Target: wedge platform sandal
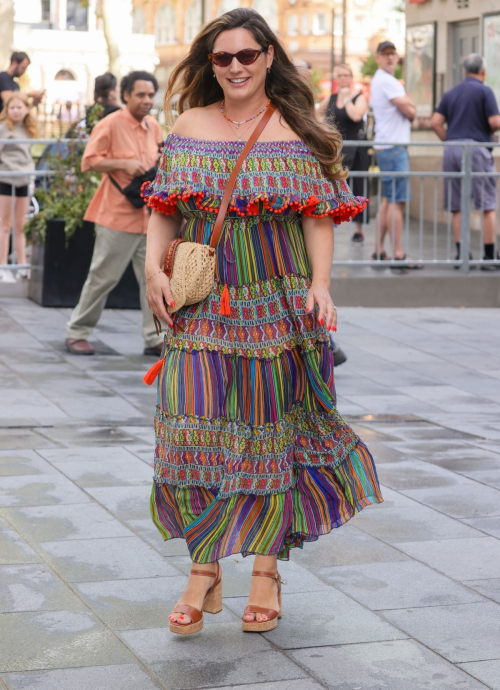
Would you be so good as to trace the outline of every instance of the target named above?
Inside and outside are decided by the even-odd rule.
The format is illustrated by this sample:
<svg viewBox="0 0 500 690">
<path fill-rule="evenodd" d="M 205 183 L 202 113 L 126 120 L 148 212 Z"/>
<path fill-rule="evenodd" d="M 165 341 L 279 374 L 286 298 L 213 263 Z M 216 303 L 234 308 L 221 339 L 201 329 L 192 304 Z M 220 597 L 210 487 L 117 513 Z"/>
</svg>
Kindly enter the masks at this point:
<svg viewBox="0 0 500 690">
<path fill-rule="evenodd" d="M 263 571 L 254 571 L 251 576 L 269 577 L 276 581 L 278 589 L 278 596 L 279 610 L 268 609 L 250 604 L 245 607 L 244 614 L 252 613 L 253 614 L 260 613 L 267 616 L 269 620 L 263 621 L 242 621 L 242 630 L 246 632 L 266 632 L 274 629 L 278 626 L 278 621 L 282 616 L 282 606 L 281 587 L 282 581 L 279 572 L 271 573 Z"/>
<path fill-rule="evenodd" d="M 187 624 L 181 624 L 170 622 L 169 626 L 172 633 L 187 635 L 199 632 L 203 627 L 203 612 L 214 614 L 219 613 L 222 609 L 222 593 L 221 570 L 220 566 L 217 562 L 217 569 L 216 573 L 212 573 L 200 570 L 191 570 L 191 574 L 201 576 L 216 578 L 210 589 L 206 593 L 201 611 L 194 607 L 189 605 L 176 605 L 171 615 L 180 613 L 188 615 L 191 619 L 191 623 Z"/>
</svg>

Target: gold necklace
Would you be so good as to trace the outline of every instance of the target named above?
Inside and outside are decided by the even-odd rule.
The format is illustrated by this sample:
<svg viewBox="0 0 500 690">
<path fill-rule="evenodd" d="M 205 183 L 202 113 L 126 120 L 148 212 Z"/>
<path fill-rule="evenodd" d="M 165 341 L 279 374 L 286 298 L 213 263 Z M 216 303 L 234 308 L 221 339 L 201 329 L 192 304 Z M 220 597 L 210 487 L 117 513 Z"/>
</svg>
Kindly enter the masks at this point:
<svg viewBox="0 0 500 690">
<path fill-rule="evenodd" d="M 235 133 L 228 120 L 227 124 L 233 135 L 240 141 L 247 141 L 244 138 L 247 133 L 256 126 L 257 123 L 253 123 L 242 132 L 240 137 L 236 131 Z"/>
<path fill-rule="evenodd" d="M 220 109 L 221 113 L 226 120 L 236 125 L 236 129 L 239 129 L 240 126 L 256 118 L 261 114 L 270 106 L 271 100 L 269 100 L 263 108 L 259 110 L 256 114 L 242 121 L 236 121 L 228 117 L 225 110 L 225 100 L 221 101 Z"/>
</svg>

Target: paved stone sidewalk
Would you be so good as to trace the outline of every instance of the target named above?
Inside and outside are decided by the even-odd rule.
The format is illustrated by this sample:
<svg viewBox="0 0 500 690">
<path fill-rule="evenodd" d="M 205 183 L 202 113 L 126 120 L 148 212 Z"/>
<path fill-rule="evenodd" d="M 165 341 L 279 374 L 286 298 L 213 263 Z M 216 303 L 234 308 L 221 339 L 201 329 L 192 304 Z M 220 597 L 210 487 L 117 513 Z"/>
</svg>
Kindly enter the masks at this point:
<svg viewBox="0 0 500 690">
<path fill-rule="evenodd" d="M 4 300 L 0 305 L 0 667 L 0 686 L 15 690 L 172 690 L 208 688 L 247 690 L 459 690 L 500 689 L 500 316 L 494 310 L 340 310 L 339 341 L 350 359 L 336 371 L 340 410 L 374 452 L 386 502 L 368 508 L 339 530 L 297 551 L 280 567 L 285 580 L 283 618 L 276 630 L 264 635 L 243 635 L 239 620 L 248 588 L 252 562 L 239 556 L 224 559 L 224 612 L 207 620 L 202 634 L 183 639 L 168 633 L 167 616 L 183 587 L 190 562 L 183 542 L 163 543 L 149 519 L 148 500 L 150 491 L 155 391 L 142 385 L 141 376 L 152 361 L 141 356 L 138 312 L 107 312 L 96 334 L 97 355 L 92 358 L 71 357 L 62 347 L 66 310 L 44 310 L 24 300 Z"/>
</svg>

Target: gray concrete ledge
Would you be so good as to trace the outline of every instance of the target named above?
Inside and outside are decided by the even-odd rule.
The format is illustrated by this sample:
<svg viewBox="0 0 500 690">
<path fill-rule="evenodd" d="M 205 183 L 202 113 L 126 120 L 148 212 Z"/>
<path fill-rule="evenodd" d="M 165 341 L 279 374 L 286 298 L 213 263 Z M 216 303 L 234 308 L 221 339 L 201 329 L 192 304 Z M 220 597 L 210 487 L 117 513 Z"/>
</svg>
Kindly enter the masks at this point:
<svg viewBox="0 0 500 690">
<path fill-rule="evenodd" d="M 478 307 L 483 308 L 500 307 L 500 273 L 490 274 L 477 270 L 467 275 L 461 275 L 457 272 L 440 275 L 425 269 L 420 271 L 409 271 L 403 275 L 383 269 L 380 275 L 350 275 L 337 273 L 332 275 L 331 292 L 337 306 L 362 307 L 387 307 L 391 308 L 412 307 Z"/>
</svg>

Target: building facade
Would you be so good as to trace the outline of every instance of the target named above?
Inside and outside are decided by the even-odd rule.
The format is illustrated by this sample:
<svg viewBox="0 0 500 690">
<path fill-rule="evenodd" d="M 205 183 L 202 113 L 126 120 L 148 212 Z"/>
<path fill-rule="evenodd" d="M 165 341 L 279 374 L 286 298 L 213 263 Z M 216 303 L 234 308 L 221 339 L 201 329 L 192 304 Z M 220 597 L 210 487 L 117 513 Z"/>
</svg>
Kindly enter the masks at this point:
<svg viewBox="0 0 500 690">
<path fill-rule="evenodd" d="M 478 52 L 484 55 L 487 61 L 487 82 L 493 89 L 500 104 L 500 0 L 407 0 L 406 12 L 408 53 L 407 68 L 407 88 L 416 101 L 421 116 L 420 125 L 425 126 L 427 120 L 444 92 L 463 79 L 463 61 L 470 52 Z"/>
<path fill-rule="evenodd" d="M 72 112 L 92 102 L 95 77 L 108 71 L 108 52 L 100 18 L 99 0 L 89 0 L 85 4 L 79 0 L 14 0 L 14 31 L 11 49 L 24 51 L 30 56 L 31 62 L 29 69 L 22 79 L 27 87 L 46 90 L 45 103 L 49 109 L 58 104 L 65 104 L 64 118 L 74 119 Z M 121 73 L 118 77 L 134 69 L 154 70 L 158 61 L 154 43 L 154 37 L 146 34 L 138 35 L 132 33 L 132 0 L 118 0 L 125 11 L 116 17 L 121 57 Z"/>
<path fill-rule="evenodd" d="M 394 41 L 400 51 L 404 53 L 405 39 L 405 19 L 401 0 L 346 0 L 346 34 L 343 40 L 342 0 L 134 0 L 133 31 L 137 33 L 154 33 L 156 46 L 160 60 L 157 76 L 161 83 L 165 83 L 172 68 L 185 54 L 190 43 L 202 25 L 202 2 L 205 2 L 204 15 L 206 20 L 238 7 L 252 7 L 262 14 L 277 33 L 284 46 L 293 57 L 307 61 L 327 79 L 331 74 L 332 48 L 338 63 L 340 59 L 344 39 L 347 58 L 356 72 L 379 41 L 388 38 Z"/>
</svg>

